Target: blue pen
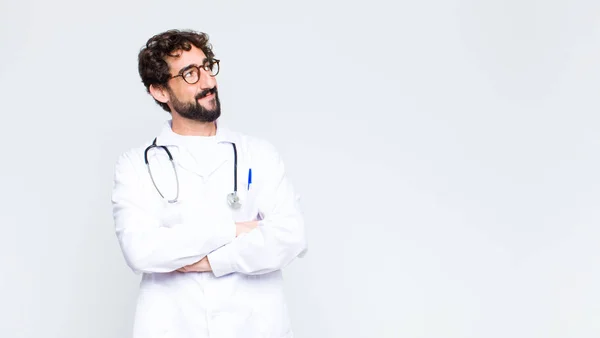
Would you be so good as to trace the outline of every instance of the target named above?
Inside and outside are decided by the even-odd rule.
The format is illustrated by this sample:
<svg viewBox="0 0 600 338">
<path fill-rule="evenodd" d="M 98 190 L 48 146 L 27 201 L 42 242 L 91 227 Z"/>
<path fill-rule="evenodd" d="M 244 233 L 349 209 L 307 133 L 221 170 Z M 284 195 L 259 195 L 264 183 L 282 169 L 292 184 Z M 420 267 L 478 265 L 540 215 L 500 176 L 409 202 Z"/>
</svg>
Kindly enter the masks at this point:
<svg viewBox="0 0 600 338">
<path fill-rule="evenodd" d="M 247 188 L 249 191 L 250 187 L 250 186 L 252 182 L 252 170 L 253 169 L 249 168 L 248 173 L 248 186 Z"/>
</svg>

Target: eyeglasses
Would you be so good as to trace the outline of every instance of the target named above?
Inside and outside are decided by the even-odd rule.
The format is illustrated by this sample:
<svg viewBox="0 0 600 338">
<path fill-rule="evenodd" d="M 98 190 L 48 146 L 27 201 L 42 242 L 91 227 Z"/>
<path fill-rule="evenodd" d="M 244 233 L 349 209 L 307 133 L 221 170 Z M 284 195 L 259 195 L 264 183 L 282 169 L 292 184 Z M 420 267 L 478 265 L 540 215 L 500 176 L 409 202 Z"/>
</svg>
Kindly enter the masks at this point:
<svg viewBox="0 0 600 338">
<path fill-rule="evenodd" d="M 190 84 L 194 84 L 198 82 L 200 78 L 200 68 L 204 69 L 208 74 L 212 77 L 216 76 L 219 72 L 219 64 L 220 60 L 216 59 L 211 60 L 207 61 L 200 67 L 193 65 L 188 67 L 179 74 L 170 78 L 175 78 L 181 76 L 186 83 Z"/>
</svg>

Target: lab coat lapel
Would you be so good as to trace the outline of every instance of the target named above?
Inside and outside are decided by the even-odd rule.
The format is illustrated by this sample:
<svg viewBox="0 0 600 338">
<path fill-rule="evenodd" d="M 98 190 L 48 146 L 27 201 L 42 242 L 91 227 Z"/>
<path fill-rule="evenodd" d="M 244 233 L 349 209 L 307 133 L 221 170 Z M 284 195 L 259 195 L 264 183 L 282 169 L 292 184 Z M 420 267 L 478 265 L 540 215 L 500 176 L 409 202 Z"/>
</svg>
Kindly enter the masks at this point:
<svg viewBox="0 0 600 338">
<path fill-rule="evenodd" d="M 231 132 L 223 127 L 218 127 L 217 132 L 217 138 L 218 146 L 216 149 L 216 153 L 208 159 L 206 161 L 207 166 L 202 166 L 202 175 L 206 177 L 211 175 L 220 168 L 226 165 L 233 168 L 234 162 L 234 149 L 232 143 L 235 142 L 234 138 Z M 239 146 L 237 150 L 239 151 Z"/>
<path fill-rule="evenodd" d="M 208 177 L 217 170 L 225 164 L 229 162 L 229 157 L 233 158 L 233 149 L 231 145 L 227 143 L 219 143 L 214 152 L 210 154 L 207 158 L 203 159 L 201 164 L 199 166 L 199 174 L 204 177 Z M 233 164 L 233 161 L 230 162 Z"/>
<path fill-rule="evenodd" d="M 191 156 L 187 150 L 179 145 L 175 145 L 166 143 L 158 137 L 157 144 L 166 146 L 172 154 L 175 164 L 184 169 L 193 172 L 197 172 L 197 168 L 196 168 L 194 159 Z"/>
<path fill-rule="evenodd" d="M 179 140 L 176 134 L 172 130 L 172 120 L 165 121 L 165 123 L 157 139 L 157 145 L 167 146 L 170 152 L 171 151 L 175 163 L 182 168 L 189 171 L 193 172 L 197 172 L 195 161 L 191 156 L 188 151 Z"/>
<path fill-rule="evenodd" d="M 233 147 L 231 143 L 236 141 L 233 133 L 225 128 L 217 124 L 217 130 L 216 137 L 219 144 L 214 154 L 196 164 L 196 162 L 187 149 L 179 143 L 177 136 L 172 130 L 171 119 L 165 123 L 161 132 L 157 139 L 157 144 L 167 146 L 172 153 L 175 162 L 181 167 L 204 177 L 208 177 L 225 164 L 234 166 L 234 156 Z M 238 145 L 238 152 L 240 150 Z"/>
</svg>

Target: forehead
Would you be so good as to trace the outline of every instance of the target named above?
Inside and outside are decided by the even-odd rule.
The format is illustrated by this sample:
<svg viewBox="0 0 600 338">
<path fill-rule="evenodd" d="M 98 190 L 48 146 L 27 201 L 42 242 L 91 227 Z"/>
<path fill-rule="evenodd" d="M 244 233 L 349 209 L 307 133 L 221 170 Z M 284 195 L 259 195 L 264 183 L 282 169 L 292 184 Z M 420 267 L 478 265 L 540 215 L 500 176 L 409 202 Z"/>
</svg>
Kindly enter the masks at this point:
<svg viewBox="0 0 600 338">
<path fill-rule="evenodd" d="M 180 50 L 171 53 L 176 56 L 166 56 L 165 60 L 169 66 L 170 72 L 175 74 L 176 73 L 183 68 L 192 64 L 197 65 L 202 65 L 206 57 L 206 56 L 202 50 L 192 45 L 190 51 Z"/>
</svg>

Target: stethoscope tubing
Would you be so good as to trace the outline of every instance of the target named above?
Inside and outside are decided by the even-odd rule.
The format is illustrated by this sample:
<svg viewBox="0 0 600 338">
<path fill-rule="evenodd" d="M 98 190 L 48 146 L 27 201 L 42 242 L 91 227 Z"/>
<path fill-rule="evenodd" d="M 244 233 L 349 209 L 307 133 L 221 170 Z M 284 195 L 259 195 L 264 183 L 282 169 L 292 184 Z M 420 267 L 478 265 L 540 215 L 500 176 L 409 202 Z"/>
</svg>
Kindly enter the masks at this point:
<svg viewBox="0 0 600 338">
<path fill-rule="evenodd" d="M 172 155 L 167 146 L 157 145 L 157 138 L 155 138 L 152 144 L 145 149 L 144 154 L 144 160 L 149 174 L 153 184 L 158 193 L 162 198 L 167 200 L 168 203 L 172 204 L 178 202 L 179 194 L 180 191 L 178 175 L 175 163 Z M 148 155 L 149 150 L 154 148 L 161 148 L 165 151 L 168 156 L 174 171 L 176 180 L 177 190 L 176 195 L 174 199 L 166 199 L 160 190 L 157 185 L 155 181 L 149 164 Z M 233 148 L 234 156 L 234 188 L 233 193 L 228 194 L 228 202 L 232 208 L 236 209 L 240 207 L 239 198 L 237 195 L 238 190 L 237 187 L 237 179 L 238 163 L 237 148 L 235 142 L 226 142 L 231 144 Z"/>
</svg>

